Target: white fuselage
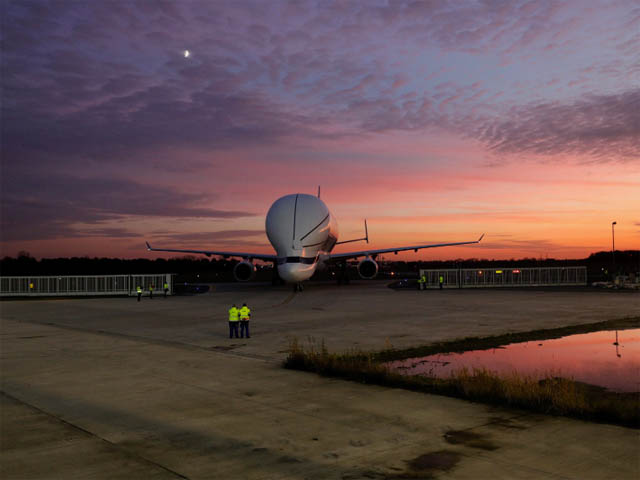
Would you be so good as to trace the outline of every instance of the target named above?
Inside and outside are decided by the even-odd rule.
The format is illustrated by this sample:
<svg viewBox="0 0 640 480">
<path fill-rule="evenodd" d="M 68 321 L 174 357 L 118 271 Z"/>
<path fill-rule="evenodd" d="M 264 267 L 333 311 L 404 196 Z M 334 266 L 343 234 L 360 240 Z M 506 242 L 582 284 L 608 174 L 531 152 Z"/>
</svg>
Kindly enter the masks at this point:
<svg viewBox="0 0 640 480">
<path fill-rule="evenodd" d="M 295 283 L 304 281 L 310 278 L 314 273 L 323 253 L 329 253 L 337 242 L 338 234 L 337 222 L 331 214 L 328 208 L 320 198 L 305 194 L 292 194 L 281 197 L 272 204 L 266 216 L 266 233 L 277 255 L 277 266 L 280 277 L 287 282 Z"/>
</svg>

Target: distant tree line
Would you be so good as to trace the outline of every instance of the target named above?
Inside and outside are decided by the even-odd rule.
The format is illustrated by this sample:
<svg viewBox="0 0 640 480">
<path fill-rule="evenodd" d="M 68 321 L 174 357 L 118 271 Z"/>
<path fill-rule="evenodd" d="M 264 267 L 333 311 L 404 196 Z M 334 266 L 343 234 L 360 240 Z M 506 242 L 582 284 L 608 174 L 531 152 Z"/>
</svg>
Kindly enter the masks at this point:
<svg viewBox="0 0 640 480">
<path fill-rule="evenodd" d="M 226 282 L 233 281 L 233 267 L 238 261 L 194 256 L 187 256 L 168 259 L 132 259 L 79 257 L 67 258 L 45 258 L 37 260 L 27 252 L 20 252 L 16 258 L 6 257 L 0 260 L 0 274 L 4 276 L 13 276 L 38 275 L 42 276 L 61 275 L 96 275 L 177 273 L 176 282 Z M 614 274 L 627 274 L 633 272 L 640 272 L 640 250 L 615 251 L 615 259 L 610 251 L 595 252 L 585 259 L 542 259 L 530 258 L 503 260 L 483 259 L 461 259 L 441 261 L 417 261 L 413 262 L 386 260 L 379 259 L 381 277 L 390 276 L 392 271 L 397 276 L 417 276 L 419 269 L 497 267 L 587 266 L 589 281 L 610 279 Z M 272 265 L 257 266 L 256 281 L 268 281 L 272 277 Z M 337 269 L 331 265 L 326 271 L 316 273 L 315 279 L 330 279 Z M 357 274 L 353 270 L 349 275 L 355 278 Z"/>
</svg>

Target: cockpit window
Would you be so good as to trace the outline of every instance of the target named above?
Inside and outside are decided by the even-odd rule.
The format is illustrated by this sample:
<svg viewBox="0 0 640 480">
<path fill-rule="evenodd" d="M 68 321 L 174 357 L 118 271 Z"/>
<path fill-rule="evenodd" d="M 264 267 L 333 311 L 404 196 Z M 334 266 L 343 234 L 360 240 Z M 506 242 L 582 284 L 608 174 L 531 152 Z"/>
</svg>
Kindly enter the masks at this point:
<svg viewBox="0 0 640 480">
<path fill-rule="evenodd" d="M 315 261 L 315 257 L 281 257 L 283 258 L 278 258 L 277 262 L 279 266 L 280 265 L 287 263 L 294 263 L 313 264 Z"/>
</svg>

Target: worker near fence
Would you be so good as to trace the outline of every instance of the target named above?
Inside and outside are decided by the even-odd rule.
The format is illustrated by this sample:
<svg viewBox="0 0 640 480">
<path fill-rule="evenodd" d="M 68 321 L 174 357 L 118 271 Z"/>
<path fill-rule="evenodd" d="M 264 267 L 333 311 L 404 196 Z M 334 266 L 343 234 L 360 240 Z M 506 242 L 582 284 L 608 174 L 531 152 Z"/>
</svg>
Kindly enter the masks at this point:
<svg viewBox="0 0 640 480">
<path fill-rule="evenodd" d="M 137 289 L 137 300 L 139 303 L 141 298 L 142 292 L 142 287 L 139 285 L 138 284 L 136 291 Z"/>
<path fill-rule="evenodd" d="M 149 286 L 150 299 L 154 298 L 153 297 L 153 292 L 154 286 L 155 285 L 151 284 Z"/>
<path fill-rule="evenodd" d="M 426 290 L 426 281 L 427 283 L 426 275 L 423 274 L 419 279 L 418 281 L 419 283 L 419 289 L 422 290 Z"/>
<path fill-rule="evenodd" d="M 164 295 L 165 299 L 167 296 L 167 292 L 168 294 L 169 287 L 168 283 L 165 282 L 164 285 Z"/>
<path fill-rule="evenodd" d="M 251 316 L 251 312 L 248 306 L 244 302 L 243 305 L 239 312 L 240 320 L 240 338 L 244 338 L 245 331 L 246 333 L 246 338 L 250 338 L 249 327 L 249 321 Z"/>
<path fill-rule="evenodd" d="M 234 303 L 229 310 L 229 338 L 233 338 L 234 334 L 236 339 L 238 337 L 238 328 L 239 316 L 240 312 Z"/>
<path fill-rule="evenodd" d="M 444 278 L 443 275 L 440 275 L 439 278 L 439 288 L 442 289 L 443 289 Z"/>
</svg>

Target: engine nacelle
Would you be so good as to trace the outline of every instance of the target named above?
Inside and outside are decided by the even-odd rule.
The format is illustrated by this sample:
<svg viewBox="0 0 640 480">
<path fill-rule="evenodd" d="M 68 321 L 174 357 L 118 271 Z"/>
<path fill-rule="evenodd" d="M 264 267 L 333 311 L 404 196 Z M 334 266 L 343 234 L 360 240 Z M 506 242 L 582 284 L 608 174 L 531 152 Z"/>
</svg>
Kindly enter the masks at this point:
<svg viewBox="0 0 640 480">
<path fill-rule="evenodd" d="M 361 278 L 366 279 L 373 279 L 377 275 L 378 271 L 378 265 L 376 261 L 369 257 L 368 257 L 359 262 L 357 267 L 357 271 Z"/>
<path fill-rule="evenodd" d="M 256 269 L 254 264 L 250 262 L 245 260 L 236 264 L 233 270 L 233 274 L 235 279 L 240 282 L 244 282 L 250 280 L 254 276 Z"/>
</svg>

